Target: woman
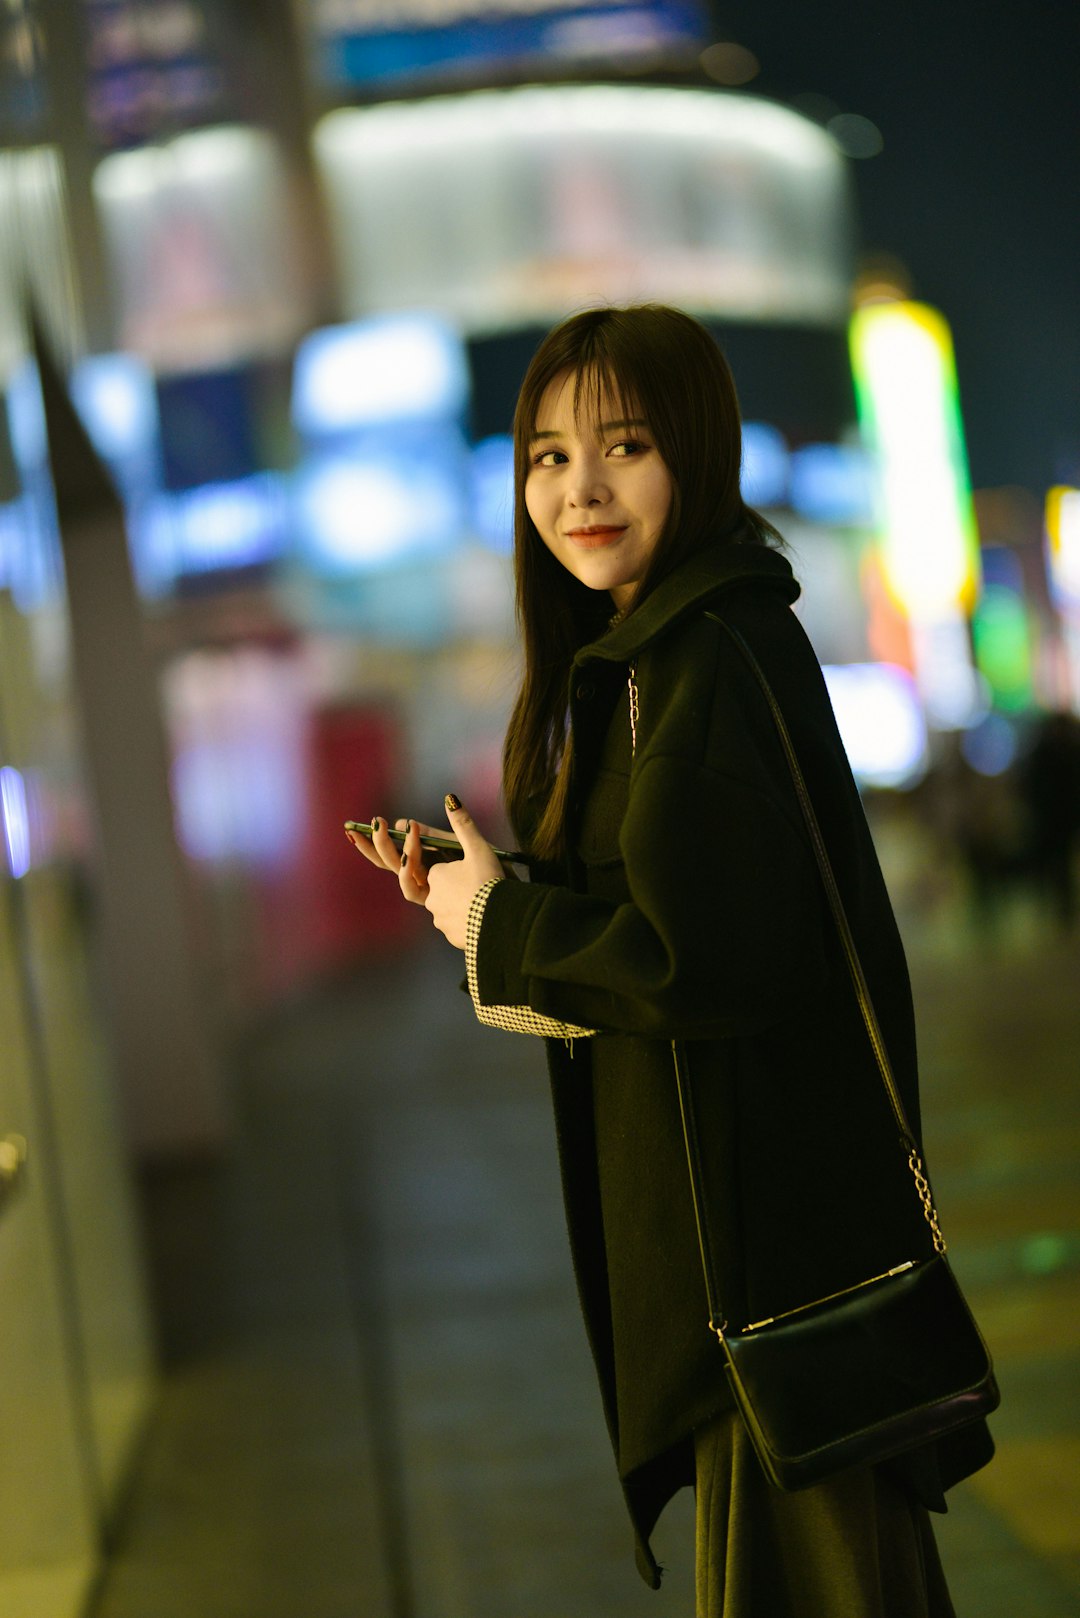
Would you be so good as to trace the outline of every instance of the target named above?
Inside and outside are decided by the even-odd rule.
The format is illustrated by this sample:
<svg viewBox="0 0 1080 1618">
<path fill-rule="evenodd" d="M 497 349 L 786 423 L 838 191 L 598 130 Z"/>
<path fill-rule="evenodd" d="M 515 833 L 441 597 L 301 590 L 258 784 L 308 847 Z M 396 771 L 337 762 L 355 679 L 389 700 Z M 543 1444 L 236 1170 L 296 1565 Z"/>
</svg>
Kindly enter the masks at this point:
<svg viewBox="0 0 1080 1618">
<path fill-rule="evenodd" d="M 924 1508 L 944 1509 L 943 1489 L 988 1460 L 992 1447 L 981 1423 L 955 1439 L 790 1495 L 767 1484 L 732 1408 L 709 1319 L 672 1060 L 677 1041 L 703 1142 L 702 1217 L 731 1319 L 752 1320 L 822 1297 L 928 1250 L 929 1234 L 912 1189 L 769 711 L 725 625 L 747 641 L 779 699 L 821 823 L 910 1119 L 919 1128 L 913 1018 L 903 950 L 818 665 L 790 607 L 799 592 L 774 530 L 740 498 L 740 418 L 730 370 L 707 331 L 678 310 L 650 306 L 586 311 L 558 326 L 539 347 L 523 383 L 515 419 L 517 600 L 525 667 L 504 750 L 504 797 L 518 837 L 535 859 L 530 883 L 511 880 L 452 793 L 446 807 L 465 858 L 425 869 L 415 822 L 399 855 L 383 821 L 356 842 L 466 955 L 469 987 L 482 1019 L 551 1036 L 547 1041 L 568 1222 L 581 1300 L 644 1578 L 656 1589 L 661 1577 L 648 1540 L 661 1509 L 683 1483 L 696 1485 L 698 1612 L 713 1618 L 942 1618 L 952 1610 Z"/>
</svg>

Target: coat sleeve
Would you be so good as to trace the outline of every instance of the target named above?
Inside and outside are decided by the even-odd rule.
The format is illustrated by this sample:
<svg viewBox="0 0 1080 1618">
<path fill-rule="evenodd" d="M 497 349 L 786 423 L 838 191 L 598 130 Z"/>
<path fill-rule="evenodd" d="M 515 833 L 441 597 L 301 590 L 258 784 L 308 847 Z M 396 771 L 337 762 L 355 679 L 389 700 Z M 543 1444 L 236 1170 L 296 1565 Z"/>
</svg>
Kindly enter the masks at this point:
<svg viewBox="0 0 1080 1618">
<path fill-rule="evenodd" d="M 488 879 L 474 895 L 468 914 L 465 949 L 466 965 L 466 985 L 479 1020 L 486 1025 L 507 1031 L 561 1039 L 569 1043 L 576 1038 L 589 1038 L 598 1031 L 539 1014 L 525 1003 L 503 1005 L 486 1003 L 480 998 L 477 976 L 477 950 L 484 914 L 492 892 L 501 879 Z"/>
<path fill-rule="evenodd" d="M 796 810 L 765 780 L 751 780 L 713 765 L 662 752 L 640 759 L 619 840 L 631 901 L 617 904 L 556 886 L 499 882 L 488 898 L 477 946 L 477 994 L 481 1004 L 529 1006 L 538 1013 L 589 1028 L 667 1038 L 713 1038 L 755 1033 L 795 1013 L 820 990 L 828 973 L 820 880 Z"/>
</svg>

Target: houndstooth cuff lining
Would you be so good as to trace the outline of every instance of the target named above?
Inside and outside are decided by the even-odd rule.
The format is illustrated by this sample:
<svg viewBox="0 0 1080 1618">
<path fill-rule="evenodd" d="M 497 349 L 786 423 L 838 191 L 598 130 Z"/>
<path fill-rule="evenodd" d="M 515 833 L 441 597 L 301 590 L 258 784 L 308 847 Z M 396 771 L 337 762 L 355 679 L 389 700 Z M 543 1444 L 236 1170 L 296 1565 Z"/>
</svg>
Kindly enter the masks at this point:
<svg viewBox="0 0 1080 1618">
<path fill-rule="evenodd" d="M 581 1027 L 539 1014 L 526 1005 L 482 1005 L 479 998 L 477 968 L 477 958 L 483 914 L 490 894 L 501 878 L 491 878 L 482 885 L 472 900 L 467 920 L 465 951 L 468 990 L 478 1019 L 485 1025 L 513 1032 L 570 1040 L 589 1037 L 599 1031 Z"/>
</svg>

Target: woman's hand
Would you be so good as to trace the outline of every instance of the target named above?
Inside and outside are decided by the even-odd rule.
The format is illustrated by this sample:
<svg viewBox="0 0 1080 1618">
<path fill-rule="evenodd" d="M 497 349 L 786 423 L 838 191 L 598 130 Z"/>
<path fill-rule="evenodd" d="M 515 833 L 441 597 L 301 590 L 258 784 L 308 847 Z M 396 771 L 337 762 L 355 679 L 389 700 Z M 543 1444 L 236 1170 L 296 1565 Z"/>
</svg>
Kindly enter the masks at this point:
<svg viewBox="0 0 1080 1618">
<path fill-rule="evenodd" d="M 373 864 L 396 875 L 404 898 L 411 903 L 423 905 L 428 897 L 428 874 L 424 865 L 420 841 L 421 835 L 435 835 L 439 830 L 414 821 L 398 819 L 394 829 L 407 831 L 404 844 L 398 845 L 390 838 L 388 821 L 380 817 L 372 817 L 372 838 L 347 830 L 346 835 L 356 848 Z"/>
<path fill-rule="evenodd" d="M 371 838 L 347 830 L 349 841 L 373 864 L 396 875 L 405 900 L 427 906 L 434 924 L 454 946 L 464 950 L 468 910 L 478 889 L 492 877 L 500 879 L 506 875 L 491 847 L 453 794 L 446 795 L 447 817 L 451 830 L 463 847 L 464 857 L 439 861 L 426 870 L 420 840 L 422 835 L 441 835 L 441 830 L 415 821 L 397 820 L 394 829 L 406 831 L 404 846 L 395 845 L 389 834 L 389 823 L 380 817 L 373 817 Z"/>
<path fill-rule="evenodd" d="M 473 898 L 481 886 L 491 878 L 501 879 L 506 875 L 491 846 L 482 836 L 471 817 L 461 806 L 455 795 L 448 794 L 446 800 L 447 818 L 452 831 L 462 845 L 465 857 L 439 864 L 427 873 L 428 891 L 425 903 L 435 925 L 456 948 L 464 949 L 468 914 Z"/>
</svg>

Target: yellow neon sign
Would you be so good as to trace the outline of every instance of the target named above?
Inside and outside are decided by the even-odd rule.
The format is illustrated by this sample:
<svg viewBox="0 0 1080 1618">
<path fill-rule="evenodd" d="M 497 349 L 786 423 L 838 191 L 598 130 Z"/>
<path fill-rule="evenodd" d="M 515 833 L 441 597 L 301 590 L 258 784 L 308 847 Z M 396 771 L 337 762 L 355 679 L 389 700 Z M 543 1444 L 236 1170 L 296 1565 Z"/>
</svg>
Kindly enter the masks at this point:
<svg viewBox="0 0 1080 1618">
<path fill-rule="evenodd" d="M 1046 530 L 1048 542 L 1048 562 L 1054 594 L 1064 603 L 1073 607 L 1080 607 L 1080 489 L 1064 486 L 1057 486 L 1049 490 L 1046 502 Z"/>
</svg>

